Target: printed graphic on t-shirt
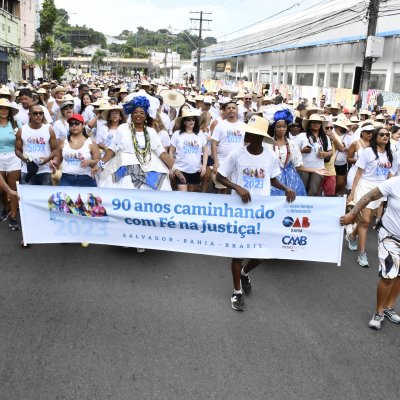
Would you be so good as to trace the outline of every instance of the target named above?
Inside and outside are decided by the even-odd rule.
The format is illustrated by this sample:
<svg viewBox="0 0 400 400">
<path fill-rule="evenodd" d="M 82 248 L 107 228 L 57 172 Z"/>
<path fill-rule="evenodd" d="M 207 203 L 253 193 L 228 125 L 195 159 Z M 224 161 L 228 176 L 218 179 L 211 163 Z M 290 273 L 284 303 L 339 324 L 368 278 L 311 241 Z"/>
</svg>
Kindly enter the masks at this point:
<svg viewBox="0 0 400 400">
<path fill-rule="evenodd" d="M 184 155 L 185 154 L 197 154 L 199 153 L 200 145 L 197 140 L 185 140 L 183 144 Z"/>
<path fill-rule="evenodd" d="M 240 143 L 242 138 L 242 134 L 240 130 L 228 130 L 227 133 L 227 141 L 230 143 Z"/>
<path fill-rule="evenodd" d="M 252 168 L 248 167 L 243 170 L 243 176 L 244 188 L 253 189 L 253 188 L 260 189 L 264 188 L 265 170 L 261 168 Z"/>
<path fill-rule="evenodd" d="M 79 164 L 84 160 L 84 156 L 79 152 L 78 153 L 74 152 L 72 153 L 66 153 L 64 157 L 63 158 L 65 162 L 71 165 L 77 165 Z"/>
<path fill-rule="evenodd" d="M 385 163 L 381 162 L 378 163 L 376 172 L 377 176 L 386 176 L 389 174 L 391 166 L 392 166 L 390 162 L 391 161 L 389 161 Z"/>
<path fill-rule="evenodd" d="M 45 151 L 45 149 L 46 143 L 44 138 L 42 137 L 29 137 L 27 140 L 27 145 L 26 143 L 27 148 L 27 152 L 33 153 L 36 152 L 41 152 Z"/>
</svg>

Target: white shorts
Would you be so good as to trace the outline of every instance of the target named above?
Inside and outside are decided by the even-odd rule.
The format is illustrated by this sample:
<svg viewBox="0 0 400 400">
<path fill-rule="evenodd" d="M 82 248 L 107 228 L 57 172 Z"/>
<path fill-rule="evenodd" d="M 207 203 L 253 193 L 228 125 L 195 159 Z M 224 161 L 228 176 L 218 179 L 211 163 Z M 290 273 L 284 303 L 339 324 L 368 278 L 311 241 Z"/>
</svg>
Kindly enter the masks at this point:
<svg viewBox="0 0 400 400">
<path fill-rule="evenodd" d="M 354 196 L 354 202 L 356 203 L 366 194 L 370 191 L 376 188 L 382 181 L 370 181 L 361 177 L 357 185 Z M 366 208 L 374 210 L 378 208 L 384 200 L 385 202 L 387 197 L 383 197 L 379 199 L 371 202 L 367 204 Z"/>
<path fill-rule="evenodd" d="M 14 152 L 9 152 L 5 153 L 0 153 L 0 171 L 3 172 L 9 172 L 14 171 L 21 170 L 22 162 L 15 154 Z"/>
</svg>

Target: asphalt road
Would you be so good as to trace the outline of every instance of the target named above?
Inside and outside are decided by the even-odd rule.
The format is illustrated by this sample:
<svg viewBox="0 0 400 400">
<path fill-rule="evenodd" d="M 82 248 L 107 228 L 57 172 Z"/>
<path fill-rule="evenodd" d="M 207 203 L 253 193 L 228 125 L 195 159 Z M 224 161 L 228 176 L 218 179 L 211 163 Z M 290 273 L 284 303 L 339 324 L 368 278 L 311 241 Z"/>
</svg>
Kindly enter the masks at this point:
<svg viewBox="0 0 400 400">
<path fill-rule="evenodd" d="M 0 226 L 0 400 L 185 399 L 397 399 L 400 393 L 399 372 L 399 327 L 386 320 L 381 331 L 373 331 L 367 325 L 374 309 L 377 278 L 376 257 L 376 232 L 370 232 L 367 250 L 372 266 L 365 270 L 355 263 L 355 254 L 344 249 L 342 268 L 332 264 L 269 260 L 252 273 L 253 292 L 247 301 L 248 310 L 242 313 L 231 310 L 230 303 L 232 288 L 229 260 L 225 258 L 157 251 L 137 254 L 134 249 L 92 245 L 86 249 L 77 244 L 61 245 L 35 245 L 28 249 L 19 248 L 20 234 L 10 231 L 4 222 Z"/>
</svg>

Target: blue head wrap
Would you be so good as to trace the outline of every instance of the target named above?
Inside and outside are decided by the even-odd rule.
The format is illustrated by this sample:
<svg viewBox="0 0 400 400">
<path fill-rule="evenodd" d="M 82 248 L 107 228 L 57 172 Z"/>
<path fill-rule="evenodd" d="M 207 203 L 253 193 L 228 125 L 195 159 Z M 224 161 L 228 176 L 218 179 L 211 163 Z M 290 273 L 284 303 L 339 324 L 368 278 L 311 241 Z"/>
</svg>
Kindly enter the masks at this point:
<svg viewBox="0 0 400 400">
<path fill-rule="evenodd" d="M 149 108 L 150 107 L 150 103 L 148 99 L 144 96 L 138 96 L 134 98 L 129 102 L 123 104 L 123 107 L 125 114 L 129 115 L 133 113 L 135 109 L 139 107 L 144 109 L 144 110 L 147 116 Z"/>
<path fill-rule="evenodd" d="M 293 122 L 293 116 L 289 109 L 283 109 L 276 112 L 275 113 L 273 117 L 274 122 L 273 123 L 274 125 L 277 121 L 281 120 L 284 120 L 288 126 L 290 124 Z"/>
</svg>

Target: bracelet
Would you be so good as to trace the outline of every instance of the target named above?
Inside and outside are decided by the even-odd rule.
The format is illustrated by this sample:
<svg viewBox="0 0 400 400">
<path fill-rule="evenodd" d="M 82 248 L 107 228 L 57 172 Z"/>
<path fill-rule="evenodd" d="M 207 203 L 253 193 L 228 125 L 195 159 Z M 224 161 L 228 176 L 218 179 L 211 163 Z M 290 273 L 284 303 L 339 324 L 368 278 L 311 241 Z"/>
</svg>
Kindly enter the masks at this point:
<svg viewBox="0 0 400 400">
<path fill-rule="evenodd" d="M 105 163 L 103 162 L 105 161 L 100 160 L 97 162 L 97 166 L 101 169 L 104 170 Z"/>
</svg>

